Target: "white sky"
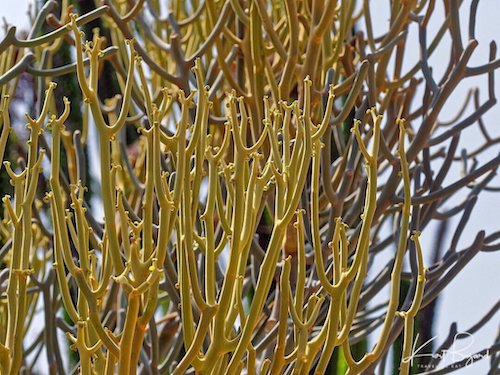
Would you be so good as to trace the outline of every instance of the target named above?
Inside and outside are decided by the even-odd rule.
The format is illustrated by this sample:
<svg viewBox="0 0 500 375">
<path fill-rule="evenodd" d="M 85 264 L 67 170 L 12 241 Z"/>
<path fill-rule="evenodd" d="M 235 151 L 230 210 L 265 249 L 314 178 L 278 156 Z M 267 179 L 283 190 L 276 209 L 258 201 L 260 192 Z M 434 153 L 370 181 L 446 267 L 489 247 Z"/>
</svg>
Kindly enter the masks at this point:
<svg viewBox="0 0 500 375">
<path fill-rule="evenodd" d="M 19 28 L 27 27 L 29 24 L 29 19 L 27 15 L 29 0 L 0 0 L 0 17 L 5 18 L 9 24 L 15 25 Z M 0 34 L 4 34 L 3 27 Z"/>
</svg>

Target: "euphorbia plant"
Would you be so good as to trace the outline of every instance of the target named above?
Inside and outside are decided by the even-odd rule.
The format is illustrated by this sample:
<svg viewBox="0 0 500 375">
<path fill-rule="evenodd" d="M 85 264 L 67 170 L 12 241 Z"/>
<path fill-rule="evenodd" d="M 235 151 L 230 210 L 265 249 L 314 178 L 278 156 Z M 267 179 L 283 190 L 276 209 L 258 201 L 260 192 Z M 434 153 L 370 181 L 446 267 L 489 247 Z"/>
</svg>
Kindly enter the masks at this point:
<svg viewBox="0 0 500 375">
<path fill-rule="evenodd" d="M 427 46 L 427 25 L 434 10 L 434 1 L 392 1 L 388 33 L 375 39 L 368 0 L 356 11 L 355 1 L 283 1 L 170 2 L 167 11 L 158 0 L 79 2 L 82 9 L 95 8 L 78 16 L 73 4 L 51 0 L 39 9 L 27 39 L 19 39 L 11 27 L 0 44 L 0 84 L 2 92 L 0 154 L 12 186 L 2 199 L 4 207 L 1 235 L 0 373 L 15 374 L 43 368 L 42 372 L 69 373 L 64 346 L 76 351 L 75 370 L 83 374 L 173 373 L 234 374 L 372 373 L 377 367 L 383 371 L 390 346 L 403 334 L 398 373 L 409 374 L 415 333 L 423 330 L 416 318 L 479 251 L 497 251 L 498 233 L 479 232 L 471 245 L 459 251 L 457 245 L 479 193 L 490 184 L 500 161 L 498 156 L 480 167 L 467 161 L 497 144 L 480 117 L 495 104 L 494 71 L 500 65 L 492 42 L 489 63 L 473 68 L 467 64 L 478 43 L 474 35 L 477 1 L 471 2 L 468 43 L 463 44 L 457 5 L 447 0 L 442 25 L 433 41 Z M 442 108 L 463 78 L 485 74 L 488 78 L 488 99 L 482 106 L 475 91 L 475 110 L 464 117 L 464 110 L 448 124 L 441 121 Z M 445 221 L 462 214 L 446 253 L 435 255 L 435 264 L 426 264 L 418 236 L 435 221 Z M 38 94 L 27 118 L 27 133 L 19 129 L 15 111 L 20 81 L 35 76 L 32 89 Z M 447 32 L 453 39 L 447 71 L 438 80 L 427 61 Z M 486 142 L 478 149 L 456 153 L 461 131 L 477 122 Z M 406 73 L 403 64 L 411 25 L 418 26 L 421 59 Z M 464 176 L 451 183 L 444 182 L 453 163 L 464 162 Z M 382 252 L 389 255 L 386 268 L 370 276 L 373 259 Z M 55 81 L 75 85 L 82 98 L 66 97 Z M 467 191 L 467 201 L 450 210 L 443 207 L 449 199 Z M 60 50 L 73 47 L 74 58 L 54 67 Z M 47 323 L 45 331 L 33 335 L 33 322 L 42 315 Z M 380 292 L 387 286 L 389 298 L 380 305 Z M 93 26 L 91 42 L 81 29 Z M 352 33 L 363 19 L 366 30 Z M 391 234 L 385 230 L 388 222 L 396 228 Z M 359 342 L 369 349 L 359 354 Z M 46 361 L 38 357 L 45 348 Z M 36 309 L 43 299 L 43 313 Z M 498 343 L 488 349 L 495 354 Z"/>
</svg>

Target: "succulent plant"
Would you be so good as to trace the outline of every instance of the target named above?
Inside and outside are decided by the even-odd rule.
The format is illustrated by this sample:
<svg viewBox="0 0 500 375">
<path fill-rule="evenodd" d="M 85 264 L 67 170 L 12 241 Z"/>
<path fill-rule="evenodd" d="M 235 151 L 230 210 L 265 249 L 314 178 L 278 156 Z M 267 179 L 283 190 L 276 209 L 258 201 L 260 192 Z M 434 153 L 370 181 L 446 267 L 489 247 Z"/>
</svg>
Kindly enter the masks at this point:
<svg viewBox="0 0 500 375">
<path fill-rule="evenodd" d="M 462 1 L 445 0 L 445 14 L 433 41 L 427 41 L 428 20 L 434 15 L 435 0 L 391 1 L 389 26 L 383 36 L 374 37 L 370 1 L 277 1 L 254 0 L 202 1 L 115 0 L 93 1 L 49 0 L 33 11 L 31 32 L 22 39 L 11 26 L 0 44 L 1 133 L 0 156 L 11 186 L 2 185 L 3 219 L 0 225 L 0 373 L 167 374 L 339 374 L 384 373 L 390 348 L 398 349 L 395 373 L 408 374 L 418 370 L 410 359 L 416 333 L 428 333 L 431 322 L 421 325 L 418 318 L 477 253 L 499 250 L 499 233 L 478 232 L 468 248 L 456 248 L 480 192 L 499 189 L 492 185 L 500 155 L 479 166 L 474 157 L 498 146 L 481 117 L 496 104 L 494 74 L 500 64 L 492 41 L 489 61 L 478 67 L 468 63 L 478 43 L 474 35 L 478 0 L 471 3 L 467 37 L 461 32 L 459 12 Z M 442 109 L 460 82 L 476 76 L 488 77 L 487 100 L 481 104 L 478 90 L 470 91 L 462 110 L 449 122 Z M 421 248 L 419 236 L 438 222 L 446 223 L 461 215 L 450 242 L 439 236 L 434 250 Z M 435 76 L 428 60 L 448 34 L 453 44 L 443 77 Z M 26 132 L 16 114 L 23 100 L 20 82 L 29 76 L 35 100 L 28 110 Z M 475 150 L 457 151 L 460 134 L 473 125 L 484 135 L 484 144 Z M 420 60 L 408 70 L 404 49 L 413 47 L 408 30 L 418 28 Z M 383 251 L 388 265 L 376 274 L 369 274 L 374 258 Z M 488 350 L 492 372 L 498 365 L 499 337 Z M 449 184 L 447 176 L 452 166 L 462 163 L 464 175 Z M 450 372 L 453 365 L 439 369 L 436 358 L 426 369 L 433 374 Z M 446 203 L 457 196 L 467 196 L 462 204 L 447 210 Z M 28 333 L 41 318 L 47 326 L 34 337 Z M 498 303 L 478 324 L 477 329 L 493 317 Z M 389 290 L 386 302 L 380 291 Z M 475 108 L 465 111 L 471 99 Z M 76 351 L 71 357 L 64 348 Z"/>
</svg>

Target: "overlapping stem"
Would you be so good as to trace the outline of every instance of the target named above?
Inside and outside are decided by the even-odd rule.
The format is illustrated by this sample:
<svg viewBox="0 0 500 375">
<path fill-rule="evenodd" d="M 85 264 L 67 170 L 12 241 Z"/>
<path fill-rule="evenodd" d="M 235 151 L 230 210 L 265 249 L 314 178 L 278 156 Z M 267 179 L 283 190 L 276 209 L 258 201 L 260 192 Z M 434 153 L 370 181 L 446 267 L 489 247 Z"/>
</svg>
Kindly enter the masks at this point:
<svg viewBox="0 0 500 375">
<path fill-rule="evenodd" d="M 496 105 L 494 73 L 500 66 L 493 41 L 487 63 L 473 67 L 467 66 L 477 45 L 475 26 L 478 1 L 471 2 L 467 42 L 460 31 L 461 2 L 445 2 L 445 14 L 432 41 L 430 19 L 434 14 L 434 1 L 391 2 L 388 27 L 380 36 L 374 35 L 375 5 L 365 1 L 359 9 L 355 1 L 269 2 L 262 0 L 172 2 L 166 14 L 158 1 L 105 1 L 105 5 L 77 17 L 69 1 L 63 1 L 60 13 L 52 0 L 42 7 L 26 40 L 18 38 L 11 27 L 0 44 L 0 156 L 11 184 L 3 194 L 3 216 L 0 225 L 0 372 L 15 374 L 39 363 L 37 355 L 45 346 L 51 362 L 60 328 L 78 354 L 77 371 L 86 374 L 184 373 L 191 371 L 207 374 L 267 373 L 320 374 L 337 365 L 351 374 L 375 371 L 399 333 L 404 332 L 399 373 L 409 373 L 414 332 L 420 331 L 417 313 L 438 295 L 478 252 L 497 252 L 499 234 L 479 232 L 470 247 L 458 248 L 481 191 L 499 191 L 494 182 L 500 158 L 482 161 L 483 154 L 499 143 L 483 116 Z M 462 213 L 446 252 L 437 252 L 427 271 L 418 237 L 435 223 Z M 487 75 L 488 96 L 481 105 L 479 90 L 472 91 L 454 117 L 442 111 L 464 77 Z M 28 75 L 36 77 L 32 117 L 28 117 L 28 132 L 20 131 L 17 106 Z M 448 32 L 453 44 L 445 73 L 439 78 L 428 60 Z M 39 293 L 48 303 L 43 312 L 51 316 L 50 332 L 30 341 Z M 58 100 L 67 91 L 50 82 L 66 75 L 83 97 L 79 119 L 77 98 Z M 485 141 L 480 146 L 462 151 L 461 134 L 477 125 Z M 418 25 L 420 61 L 406 62 L 411 25 Z M 353 345 L 368 338 L 377 327 L 382 327 L 371 350 L 358 356 Z M 111 65 L 120 95 L 103 87 L 102 73 Z M 75 49 L 75 61 L 58 62 L 62 46 Z M 390 261 L 382 270 L 372 269 L 379 254 L 389 254 Z M 99 18 L 89 42 L 79 29 Z M 390 291 L 387 303 L 373 304 L 385 286 Z M 456 196 L 467 189 L 466 200 L 449 209 Z M 463 175 L 453 181 L 451 171 L 458 162 Z M 411 281 L 408 296 L 400 296 L 400 285 Z M 365 21 L 366 32 L 354 30 L 356 23 Z M 385 231 L 389 221 L 396 228 L 392 234 Z M 51 262 L 55 277 L 45 277 Z M 407 252 L 411 273 L 404 267 Z"/>
</svg>

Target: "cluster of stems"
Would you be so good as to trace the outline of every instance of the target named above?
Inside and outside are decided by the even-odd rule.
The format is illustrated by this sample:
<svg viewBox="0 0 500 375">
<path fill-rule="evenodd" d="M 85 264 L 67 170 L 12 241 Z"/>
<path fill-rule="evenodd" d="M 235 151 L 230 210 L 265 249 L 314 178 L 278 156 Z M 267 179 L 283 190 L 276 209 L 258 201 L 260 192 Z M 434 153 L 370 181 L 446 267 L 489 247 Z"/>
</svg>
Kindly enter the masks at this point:
<svg viewBox="0 0 500 375">
<path fill-rule="evenodd" d="M 499 192 L 493 183 L 500 155 L 479 166 L 480 158 L 500 141 L 491 136 L 482 116 L 495 105 L 494 73 L 500 64 L 492 41 L 489 62 L 473 67 L 468 65 L 475 47 L 476 0 L 470 6 L 468 43 L 463 43 L 459 15 L 460 0 L 445 0 L 442 23 L 431 43 L 427 44 L 428 23 L 435 14 L 435 0 L 391 1 L 389 26 L 384 35 L 375 38 L 370 1 L 315 1 L 216 0 L 170 1 L 167 10 L 159 0 L 80 0 L 79 16 L 70 0 L 49 0 L 33 16 L 31 32 L 23 39 L 10 27 L 0 42 L 0 182 L 3 207 L 0 230 L 0 374 L 41 373 L 121 374 L 355 374 L 385 372 L 391 347 L 396 361 L 393 373 L 408 374 L 415 369 L 411 356 L 417 334 L 427 335 L 434 300 L 478 252 L 492 253 L 500 249 L 500 232 L 480 232 L 462 250 L 460 241 L 480 192 Z M 441 111 L 459 83 L 468 77 L 485 75 L 488 83 L 487 101 L 480 105 L 479 90 L 470 91 L 460 112 L 451 120 Z M 434 76 L 429 59 L 447 33 L 453 41 L 448 66 L 440 79 Z M 419 237 L 438 222 L 442 230 L 457 214 L 461 216 L 450 240 L 438 235 L 432 249 L 422 249 Z M 35 94 L 25 130 L 18 127 L 19 92 L 29 85 Z M 461 134 L 476 124 L 485 141 L 478 148 L 457 151 Z M 405 56 L 410 28 L 418 29 L 420 57 L 408 71 Z M 500 339 L 487 349 L 493 372 L 500 362 Z M 437 356 L 423 365 L 433 374 L 450 372 L 453 365 L 440 369 Z M 476 331 L 494 317 L 498 303 L 471 330 Z M 462 175 L 455 179 L 450 172 L 456 164 L 462 165 Z M 385 268 L 373 268 L 374 259 L 383 255 Z M 447 339 L 439 350 L 444 351 L 452 344 Z M 45 330 L 35 329 L 42 318 Z M 89 41 L 82 29 L 93 32 Z M 3 174 L 11 186 L 1 183 Z"/>
</svg>

